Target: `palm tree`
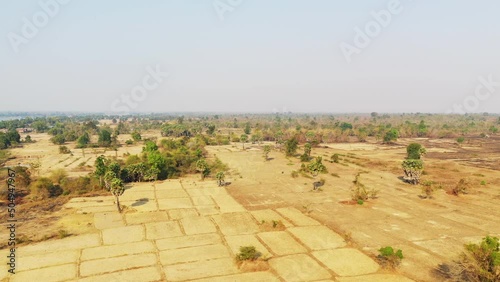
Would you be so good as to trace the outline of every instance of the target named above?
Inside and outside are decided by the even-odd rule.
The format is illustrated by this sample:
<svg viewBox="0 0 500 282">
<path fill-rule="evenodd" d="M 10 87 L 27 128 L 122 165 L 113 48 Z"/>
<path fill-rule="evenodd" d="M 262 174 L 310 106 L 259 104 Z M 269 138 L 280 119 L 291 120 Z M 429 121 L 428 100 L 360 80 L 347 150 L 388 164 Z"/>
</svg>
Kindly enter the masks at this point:
<svg viewBox="0 0 500 282">
<path fill-rule="evenodd" d="M 241 134 L 240 141 L 242 142 L 243 146 L 243 150 L 245 149 L 244 145 L 248 140 L 248 135 L 244 134 L 242 136 Z"/>
<path fill-rule="evenodd" d="M 113 178 L 111 181 L 110 190 L 113 195 L 114 195 L 117 206 L 118 211 L 121 212 L 121 208 L 119 202 L 119 196 L 121 196 L 124 192 L 124 185 L 122 180 L 118 178 Z"/>
<path fill-rule="evenodd" d="M 225 179 L 224 181 L 225 176 L 224 172 L 221 171 L 217 173 L 216 176 L 218 186 L 224 186 L 225 184 Z"/>
</svg>

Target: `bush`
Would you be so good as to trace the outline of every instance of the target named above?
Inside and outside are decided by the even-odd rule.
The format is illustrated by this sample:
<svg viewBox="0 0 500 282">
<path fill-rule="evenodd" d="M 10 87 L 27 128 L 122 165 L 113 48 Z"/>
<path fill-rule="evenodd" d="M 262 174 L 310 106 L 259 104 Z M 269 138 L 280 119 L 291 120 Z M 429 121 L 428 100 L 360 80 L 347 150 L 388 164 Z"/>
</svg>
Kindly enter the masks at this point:
<svg viewBox="0 0 500 282">
<path fill-rule="evenodd" d="M 380 263 L 383 267 L 395 269 L 400 264 L 402 259 L 404 258 L 403 255 L 402 250 L 398 249 L 395 253 L 394 250 L 391 246 L 387 246 L 380 249 L 379 248 L 379 253 L 380 253 L 377 257 Z"/>
<path fill-rule="evenodd" d="M 71 152 L 67 146 L 59 146 L 59 153 L 62 154 L 70 154 Z"/>
<path fill-rule="evenodd" d="M 69 234 L 66 230 L 62 229 L 58 231 L 58 235 L 59 239 L 62 239 L 71 235 L 72 234 Z"/>
<path fill-rule="evenodd" d="M 327 168 L 323 165 L 322 161 L 322 157 L 317 157 L 316 159 L 307 166 L 308 170 L 314 175 L 316 175 L 320 173 L 325 173 L 327 172 Z"/>
<path fill-rule="evenodd" d="M 499 238 L 487 236 L 488 237 L 483 238 L 481 244 L 471 244 L 465 245 L 465 250 L 461 255 L 460 260 L 458 264 L 461 270 L 462 279 L 469 281 L 500 281 L 500 265 Z"/>
<path fill-rule="evenodd" d="M 236 255 L 236 259 L 239 261 L 245 261 L 249 260 L 253 261 L 259 259 L 262 255 L 262 253 L 258 252 L 254 246 L 244 246 L 240 247 L 240 252 Z"/>
<path fill-rule="evenodd" d="M 468 192 L 471 186 L 470 181 L 464 178 L 462 178 L 452 190 L 452 194 L 458 196 L 461 194 L 468 194 Z"/>
<path fill-rule="evenodd" d="M 308 162 L 310 159 L 310 157 L 306 154 L 302 154 L 300 157 L 301 162 Z"/>
<path fill-rule="evenodd" d="M 291 176 L 294 178 L 296 178 L 300 175 L 299 174 L 298 172 L 294 170 L 294 171 L 291 172 Z"/>
<path fill-rule="evenodd" d="M 62 188 L 58 185 L 54 184 L 50 179 L 43 177 L 41 178 L 40 178 L 35 182 L 30 185 L 30 190 L 33 195 L 38 198 L 43 199 L 57 197 L 63 193 L 63 192 Z"/>
<path fill-rule="evenodd" d="M 397 140 L 399 137 L 399 133 L 396 129 L 392 129 L 386 133 L 383 139 L 384 141 L 384 143 L 391 143 L 397 141 Z"/>
<path fill-rule="evenodd" d="M 339 154 L 333 154 L 331 157 L 331 161 L 335 163 L 339 163 Z"/>
<path fill-rule="evenodd" d="M 462 144 L 465 140 L 465 138 L 463 137 L 458 137 L 456 141 L 458 142 L 456 143 Z"/>
</svg>

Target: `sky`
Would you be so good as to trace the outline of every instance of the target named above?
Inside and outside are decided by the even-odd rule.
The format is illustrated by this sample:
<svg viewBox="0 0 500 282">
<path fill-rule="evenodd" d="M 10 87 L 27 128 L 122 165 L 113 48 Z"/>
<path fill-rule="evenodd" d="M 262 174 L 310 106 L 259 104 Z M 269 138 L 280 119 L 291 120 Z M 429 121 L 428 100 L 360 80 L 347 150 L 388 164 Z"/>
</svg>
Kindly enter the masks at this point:
<svg viewBox="0 0 500 282">
<path fill-rule="evenodd" d="M 461 0 L 426 1 L 408 0 L 271 0 L 0 0 L 0 111 L 77 111 L 113 113 L 154 112 L 318 112 L 326 113 L 371 112 L 396 113 L 407 112 L 451 113 L 481 112 L 500 113 L 500 0 L 467 1 Z"/>
</svg>

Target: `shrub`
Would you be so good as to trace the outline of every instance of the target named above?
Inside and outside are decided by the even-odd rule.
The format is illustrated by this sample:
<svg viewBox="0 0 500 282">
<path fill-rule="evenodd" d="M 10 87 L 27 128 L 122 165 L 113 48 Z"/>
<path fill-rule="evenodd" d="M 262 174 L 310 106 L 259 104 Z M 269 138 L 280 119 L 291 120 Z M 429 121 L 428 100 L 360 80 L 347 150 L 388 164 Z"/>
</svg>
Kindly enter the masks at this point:
<svg viewBox="0 0 500 282">
<path fill-rule="evenodd" d="M 262 255 L 262 253 L 258 252 L 254 246 L 244 246 L 240 247 L 240 252 L 236 255 L 236 259 L 239 261 L 245 261 L 249 260 L 253 261 L 259 259 Z"/>
<path fill-rule="evenodd" d="M 456 143 L 462 144 L 465 140 L 465 138 L 463 137 L 458 137 L 456 141 L 458 142 Z"/>
<path fill-rule="evenodd" d="M 45 199 L 59 196 L 63 193 L 62 189 L 59 185 L 55 185 L 49 178 L 41 177 L 35 182 L 30 185 L 30 190 L 32 195 L 40 199 Z"/>
<path fill-rule="evenodd" d="M 299 174 L 298 172 L 294 170 L 294 171 L 291 172 L 291 176 L 294 178 L 296 178 L 300 175 Z"/>
<path fill-rule="evenodd" d="M 314 175 L 316 175 L 319 173 L 325 173 L 327 172 L 327 168 L 323 165 L 322 161 L 322 157 L 317 157 L 314 161 L 309 164 L 308 167 L 309 171 Z"/>
<path fill-rule="evenodd" d="M 217 184 L 220 188 L 220 186 L 225 186 L 225 175 L 223 171 L 219 171 L 216 175 Z"/>
<path fill-rule="evenodd" d="M 70 154 L 71 152 L 68 148 L 67 146 L 59 146 L 59 153 L 62 154 Z"/>
<path fill-rule="evenodd" d="M 331 157 L 331 161 L 335 163 L 339 163 L 339 154 L 333 154 Z"/>
<path fill-rule="evenodd" d="M 303 153 L 300 157 L 301 162 L 307 162 L 311 159 L 310 158 L 308 155 L 304 154 Z"/>
<path fill-rule="evenodd" d="M 140 141 L 142 138 L 140 134 L 141 133 L 135 132 L 134 131 L 131 135 L 131 137 L 132 137 L 134 141 Z"/>
<path fill-rule="evenodd" d="M 396 129 L 392 129 L 386 133 L 383 139 L 384 143 L 392 143 L 396 141 L 399 137 L 399 133 Z"/>
<path fill-rule="evenodd" d="M 471 185 L 468 179 L 462 178 L 452 190 L 452 194 L 457 196 L 461 194 L 468 194 L 468 192 L 471 186 Z"/>
<path fill-rule="evenodd" d="M 488 237 L 483 238 L 481 244 L 469 244 L 465 245 L 465 250 L 461 255 L 460 260 L 458 264 L 461 270 L 462 278 L 467 281 L 500 281 L 500 265 L 499 238 L 487 236 Z"/>
<path fill-rule="evenodd" d="M 58 237 L 61 239 L 69 236 L 72 234 L 69 234 L 66 230 L 62 229 L 58 231 Z"/>
<path fill-rule="evenodd" d="M 402 250 L 398 249 L 395 253 L 394 250 L 391 246 L 387 246 L 380 249 L 379 248 L 379 253 L 380 253 L 377 257 L 380 263 L 383 267 L 390 268 L 396 268 L 400 264 L 402 259 L 404 258 L 403 255 Z"/>
<path fill-rule="evenodd" d="M 480 185 L 484 185 L 483 186 L 487 184 L 488 183 L 484 180 L 482 181 L 481 181 Z"/>
</svg>

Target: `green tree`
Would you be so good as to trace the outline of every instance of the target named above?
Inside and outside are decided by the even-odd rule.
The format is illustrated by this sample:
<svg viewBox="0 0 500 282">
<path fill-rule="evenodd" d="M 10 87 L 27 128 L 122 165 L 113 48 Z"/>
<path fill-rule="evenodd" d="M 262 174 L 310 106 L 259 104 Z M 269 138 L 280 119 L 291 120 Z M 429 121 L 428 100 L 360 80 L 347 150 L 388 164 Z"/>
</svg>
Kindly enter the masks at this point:
<svg viewBox="0 0 500 282">
<path fill-rule="evenodd" d="M 225 176 L 224 172 L 221 171 L 216 174 L 216 178 L 218 186 L 224 186 L 225 184 Z"/>
<path fill-rule="evenodd" d="M 426 135 L 428 131 L 428 127 L 422 119 L 418 127 L 418 131 L 417 136 L 421 137 Z"/>
<path fill-rule="evenodd" d="M 150 180 L 154 180 L 155 181 L 159 179 L 163 179 L 167 177 L 167 173 L 166 170 L 167 166 L 167 162 L 165 158 L 157 151 L 152 151 L 147 154 L 147 158 L 149 167 L 149 171 L 148 175 Z"/>
<path fill-rule="evenodd" d="M 306 162 L 310 160 L 311 153 L 312 147 L 310 143 L 306 143 L 304 146 L 304 152 L 302 156 L 301 157 L 301 161 Z"/>
<path fill-rule="evenodd" d="M 115 198 L 115 201 L 117 206 L 118 212 L 120 212 L 121 214 L 122 209 L 121 209 L 119 201 L 119 197 L 123 194 L 125 190 L 123 181 L 120 179 L 115 177 L 115 178 L 112 179 L 110 183 L 110 191 Z"/>
<path fill-rule="evenodd" d="M 294 156 L 296 153 L 298 146 L 298 141 L 296 137 L 292 137 L 294 138 L 289 139 L 286 141 L 285 142 L 285 152 L 286 156 Z"/>
<path fill-rule="evenodd" d="M 201 179 L 204 180 L 206 176 L 208 176 L 210 172 L 210 170 L 209 166 L 205 160 L 206 159 L 201 159 L 196 162 L 196 170 L 200 172 L 201 174 Z"/>
<path fill-rule="evenodd" d="M 146 141 L 145 143 L 145 147 L 143 147 L 143 152 L 149 153 L 150 152 L 157 151 L 158 149 L 158 147 L 155 142 L 151 141 Z"/>
<path fill-rule="evenodd" d="M 41 133 L 45 132 L 48 128 L 46 121 L 38 120 L 32 124 L 32 126 L 36 132 Z"/>
<path fill-rule="evenodd" d="M 131 135 L 132 139 L 136 142 L 140 141 L 142 138 L 140 133 L 138 132 L 133 132 Z"/>
<path fill-rule="evenodd" d="M 102 129 L 99 131 L 98 138 L 98 145 L 104 147 L 108 147 L 110 146 L 112 142 L 111 133 L 108 129 Z"/>
<path fill-rule="evenodd" d="M 489 282 L 500 281 L 500 247 L 499 238 L 496 237 L 486 236 L 480 244 L 469 244 L 465 245 L 465 250 L 461 255 L 459 264 L 464 281 L 474 281 Z"/>
<path fill-rule="evenodd" d="M 77 140 L 77 147 L 79 148 L 83 148 L 87 147 L 87 146 L 90 142 L 90 137 L 88 133 L 86 132 L 84 132 Z"/>
<path fill-rule="evenodd" d="M 210 135 L 214 134 L 216 127 L 215 125 L 211 124 L 209 125 L 208 125 L 206 133 L 209 135 Z"/>
<path fill-rule="evenodd" d="M 65 136 L 61 134 L 58 134 L 56 135 L 50 139 L 53 143 L 57 145 L 61 145 L 65 143 L 66 141 Z"/>
<path fill-rule="evenodd" d="M 28 143 L 32 143 L 33 141 L 30 135 L 28 135 L 25 137 L 25 141 L 23 142 Z"/>
<path fill-rule="evenodd" d="M 384 143 L 391 143 L 397 141 L 397 140 L 399 137 L 399 132 L 395 129 L 391 129 L 390 131 L 386 132 L 386 133 L 383 140 L 384 140 Z"/>
<path fill-rule="evenodd" d="M 321 156 L 318 156 L 313 162 L 308 165 L 308 168 L 314 176 L 316 176 L 320 173 L 325 173 L 327 172 L 327 168 L 323 165 Z"/>
<path fill-rule="evenodd" d="M 106 170 L 106 171 L 103 178 L 105 186 L 108 191 L 111 191 L 111 188 L 113 179 L 117 178 L 118 176 L 117 174 L 110 170 Z"/>
<path fill-rule="evenodd" d="M 240 137 L 240 141 L 242 142 L 243 146 L 243 151 L 245 148 L 244 144 L 245 146 L 245 144 L 248 140 L 248 135 L 244 134 L 243 133 Z"/>
<path fill-rule="evenodd" d="M 10 129 L 6 134 L 7 140 L 8 138 L 11 143 L 19 143 L 21 142 L 21 138 L 19 133 L 14 129 Z"/>
<path fill-rule="evenodd" d="M 251 134 L 251 128 L 250 123 L 247 122 L 245 125 L 244 129 L 244 133 L 247 135 Z"/>
<path fill-rule="evenodd" d="M 416 143 L 412 143 L 407 146 L 407 159 L 420 159 L 422 158 L 420 157 L 426 153 L 426 149 L 420 144 Z"/>
<path fill-rule="evenodd" d="M 95 168 L 94 173 L 99 179 L 100 186 L 102 187 L 104 186 L 103 179 L 107 169 L 105 163 L 106 158 L 102 155 L 98 157 L 97 157 L 94 164 Z"/>
<path fill-rule="evenodd" d="M 344 122 L 342 123 L 341 123 L 340 127 L 342 131 L 347 131 L 345 130 L 353 129 L 353 128 L 352 124 Z"/>
<path fill-rule="evenodd" d="M 0 132 L 0 149 L 7 149 L 11 144 L 9 140 L 6 135 L 2 132 Z"/>
</svg>

